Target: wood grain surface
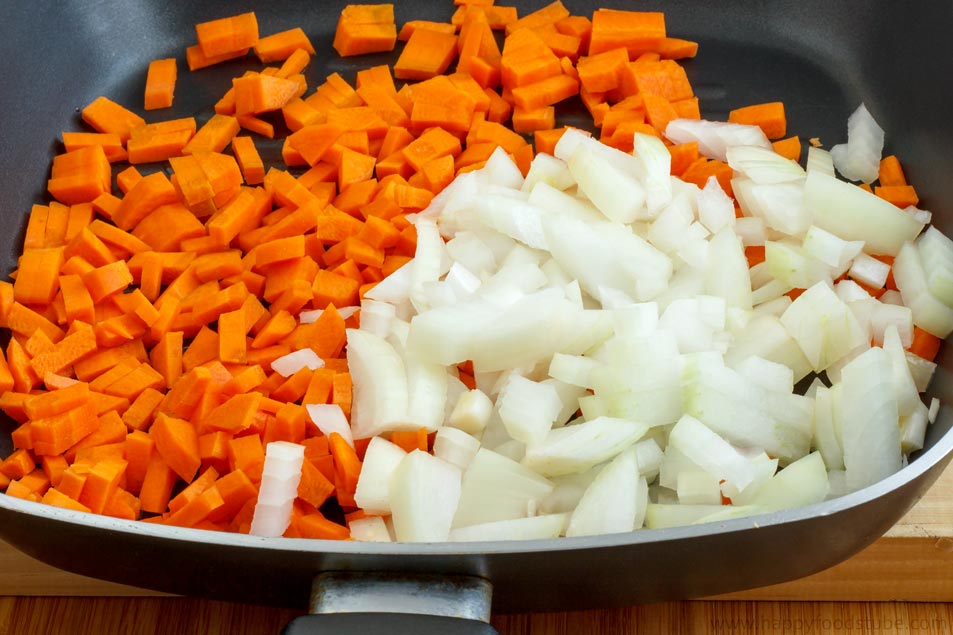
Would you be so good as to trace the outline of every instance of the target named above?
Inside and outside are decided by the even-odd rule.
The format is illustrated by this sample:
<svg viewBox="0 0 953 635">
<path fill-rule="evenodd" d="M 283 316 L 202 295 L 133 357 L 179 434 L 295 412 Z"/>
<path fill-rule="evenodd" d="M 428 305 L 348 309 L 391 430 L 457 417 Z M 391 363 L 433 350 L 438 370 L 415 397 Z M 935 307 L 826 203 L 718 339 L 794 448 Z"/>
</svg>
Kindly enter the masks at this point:
<svg viewBox="0 0 953 635">
<path fill-rule="evenodd" d="M 530 615 L 496 615 L 493 622 L 502 635 L 552 635 L 598 633 L 638 634 L 645 633 L 948 633 L 953 632 L 953 467 L 948 469 L 920 502 L 885 536 L 854 557 L 830 569 L 796 581 L 693 602 L 677 602 L 618 609 Z M 197 633 L 277 633 L 298 611 L 174 597 L 158 597 L 158 593 L 78 576 L 49 567 L 0 542 L 0 597 L 0 627 L 0 635 L 44 633 L 108 634 Z"/>
<path fill-rule="evenodd" d="M 496 615 L 492 622 L 502 635 L 551 635 L 746 634 L 796 633 L 802 635 L 851 633 L 915 633 L 919 635 L 939 635 L 953 633 L 953 607 L 947 603 L 694 601 L 657 604 L 620 609 L 525 615 Z M 201 634 L 214 635 L 248 635 L 277 634 L 285 624 L 300 613 L 289 610 L 180 598 L 136 598 L 0 597 L 0 634 L 127 635 Z"/>
</svg>

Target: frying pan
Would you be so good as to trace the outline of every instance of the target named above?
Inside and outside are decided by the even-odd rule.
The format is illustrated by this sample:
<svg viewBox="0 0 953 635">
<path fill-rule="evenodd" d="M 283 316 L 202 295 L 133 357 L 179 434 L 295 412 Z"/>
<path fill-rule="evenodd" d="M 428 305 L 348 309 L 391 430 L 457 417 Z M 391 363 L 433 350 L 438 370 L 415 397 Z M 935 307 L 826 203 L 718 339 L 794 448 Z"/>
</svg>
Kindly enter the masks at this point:
<svg viewBox="0 0 953 635">
<path fill-rule="evenodd" d="M 306 607 L 316 575 L 314 606 L 318 611 L 374 610 L 377 615 L 336 614 L 320 624 L 333 629 L 357 624 L 366 631 L 383 622 L 396 633 L 408 617 L 385 614 L 411 609 L 474 618 L 453 621 L 459 632 L 493 632 L 485 622 L 491 601 L 494 611 L 568 610 L 697 597 L 775 583 L 811 574 L 849 557 L 879 537 L 917 501 L 951 458 L 951 414 L 945 406 L 927 434 L 926 446 L 902 471 L 860 492 L 812 506 L 712 524 L 602 536 L 537 541 L 460 544 L 370 544 L 256 537 L 154 526 L 60 510 L 0 495 L 0 537 L 29 555 L 68 571 L 162 591 L 258 604 Z M 953 39 L 953 3 L 879 0 L 773 2 L 738 0 L 729 3 L 677 0 L 631 3 L 564 0 L 573 13 L 589 14 L 598 6 L 665 11 L 670 34 L 700 41 L 699 57 L 685 64 L 706 118 L 723 120 L 732 107 L 781 99 L 786 105 L 791 133 L 820 138 L 829 146 L 845 139 L 846 117 L 863 101 L 887 132 L 887 150 L 898 154 L 941 231 L 953 230 L 953 127 L 946 109 L 953 100 Z M 145 69 L 151 59 L 176 56 L 180 69 L 174 108 L 146 118 L 196 115 L 202 122 L 231 79 L 255 61 L 250 59 L 192 73 L 185 70 L 183 49 L 194 42 L 194 23 L 255 9 L 264 34 L 301 25 L 319 52 L 306 74 L 312 87 L 336 70 L 351 80 L 357 67 L 394 60 L 387 54 L 344 60 L 332 53 L 331 38 L 343 2 L 244 1 L 162 2 L 143 0 L 0 2 L 2 73 L 0 80 L 2 231 L 0 251 L 4 273 L 14 268 L 30 204 L 44 200 L 49 161 L 59 149 L 58 132 L 83 129 L 78 111 L 101 93 L 134 109 L 141 104 Z M 395 6 L 398 24 L 413 18 L 448 19 L 454 8 L 449 1 L 402 0 Z M 953 354 L 943 352 L 929 395 L 951 403 Z M 452 632 L 450 617 L 415 622 L 407 632 Z M 563 109 L 561 123 L 585 124 L 579 104 Z M 0 422 L 0 452 L 9 453 L 12 421 Z M 266 148 L 265 159 L 278 159 L 277 145 Z M 296 622 L 289 633 L 320 623 Z M 522 14 L 542 3 L 519 3 Z"/>
</svg>

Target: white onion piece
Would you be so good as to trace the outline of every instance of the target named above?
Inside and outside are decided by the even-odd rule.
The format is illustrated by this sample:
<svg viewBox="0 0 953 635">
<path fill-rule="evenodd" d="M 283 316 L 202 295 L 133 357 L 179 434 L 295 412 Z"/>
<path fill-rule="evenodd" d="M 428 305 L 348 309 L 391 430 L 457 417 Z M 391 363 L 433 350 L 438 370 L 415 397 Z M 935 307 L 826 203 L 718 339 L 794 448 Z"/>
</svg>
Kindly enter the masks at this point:
<svg viewBox="0 0 953 635">
<path fill-rule="evenodd" d="M 645 191 L 647 214 L 648 219 L 656 218 L 658 213 L 669 204 L 672 198 L 671 155 L 664 143 L 656 136 L 637 133 L 634 136 L 634 145 L 633 154 L 637 159 L 639 167 L 639 177 Z"/>
<path fill-rule="evenodd" d="M 710 176 L 704 188 L 698 191 L 697 197 L 698 219 L 710 232 L 716 233 L 725 227 L 735 226 L 736 222 L 734 202 L 722 189 L 716 177 Z"/>
<path fill-rule="evenodd" d="M 389 531 L 386 523 L 382 517 L 378 516 L 368 516 L 347 522 L 350 533 L 350 537 L 355 540 L 366 542 L 392 542 L 392 538 Z"/>
<path fill-rule="evenodd" d="M 755 126 L 731 123 L 685 119 L 675 119 L 668 123 L 663 135 L 673 142 L 679 144 L 697 141 L 700 153 L 711 159 L 726 160 L 726 152 L 729 147 L 738 146 L 753 146 L 772 149 L 771 144 L 759 126 Z"/>
<path fill-rule="evenodd" d="M 676 492 L 680 504 L 693 505 L 697 504 L 706 505 L 717 505 L 722 503 L 721 491 L 718 479 L 705 471 L 697 470 L 685 470 L 678 473 Z"/>
<path fill-rule="evenodd" d="M 685 413 L 698 419 L 714 432 L 738 447 L 760 448 L 788 463 L 806 454 L 810 445 L 813 404 L 810 399 L 799 395 L 766 390 L 733 370 L 724 366 L 719 356 L 713 353 L 702 353 L 689 356 L 685 359 L 683 374 L 683 396 Z"/>
<path fill-rule="evenodd" d="M 765 510 L 757 505 L 734 506 L 712 505 L 650 504 L 646 507 L 645 528 L 658 529 L 727 520 L 733 518 L 739 518 L 759 513 Z"/>
<path fill-rule="evenodd" d="M 312 421 L 324 436 L 330 437 L 332 433 L 339 433 L 351 447 L 354 447 L 354 439 L 351 427 L 341 407 L 337 404 L 307 404 L 306 408 Z"/>
<path fill-rule="evenodd" d="M 392 474 L 389 493 L 396 540 L 403 542 L 439 542 L 448 540 L 452 520 L 461 497 L 461 476 L 458 468 L 421 450 L 414 450 L 403 458 Z M 426 497 L 420 494 L 426 490 Z"/>
<path fill-rule="evenodd" d="M 905 350 L 905 355 L 909 369 L 919 392 L 925 392 L 927 389 L 937 367 L 936 363 L 922 358 Z"/>
<path fill-rule="evenodd" d="M 518 190 L 523 186 L 524 180 L 519 168 L 507 152 L 502 147 L 498 146 L 493 152 L 487 160 L 481 170 L 486 176 L 491 184 L 511 189 Z"/>
<path fill-rule="evenodd" d="M 413 261 L 406 263 L 377 284 L 365 294 L 366 298 L 383 302 L 389 302 L 396 305 L 401 303 L 409 298 L 413 275 Z"/>
<path fill-rule="evenodd" d="M 374 334 L 358 329 L 347 329 L 347 356 L 349 371 L 353 379 L 353 392 L 351 422 L 354 438 L 367 438 L 385 431 L 403 429 L 417 429 L 419 424 L 407 421 L 408 397 L 408 383 L 403 361 L 391 344 Z"/>
<path fill-rule="evenodd" d="M 741 491 L 754 480 L 754 475 L 747 459 L 726 441 L 700 421 L 688 415 L 684 415 L 671 430 L 669 437 L 669 443 L 697 465 L 719 480 L 725 482 Z"/>
<path fill-rule="evenodd" d="M 892 385 L 893 370 L 889 354 L 881 348 L 870 348 L 844 367 L 842 373 L 842 438 L 847 485 L 852 490 L 866 487 L 899 470 L 901 466 L 901 455 L 898 406 Z"/>
<path fill-rule="evenodd" d="M 564 534 L 569 518 L 569 513 L 551 513 L 525 518 L 509 519 L 456 528 L 451 530 L 449 540 L 454 542 L 513 540 L 526 540 L 554 538 Z"/>
<path fill-rule="evenodd" d="M 655 439 L 648 438 L 637 442 L 634 446 L 639 473 L 649 481 L 653 481 L 658 474 L 663 458 L 663 452 Z"/>
<path fill-rule="evenodd" d="M 914 411 L 907 415 L 900 416 L 901 448 L 904 453 L 910 453 L 922 449 L 924 444 L 927 429 L 930 423 L 929 414 L 929 409 L 923 404 L 918 402 L 917 407 Z"/>
<path fill-rule="evenodd" d="M 323 309 L 317 309 L 315 310 L 303 311 L 298 314 L 299 323 L 303 324 L 314 323 L 322 315 L 324 311 Z M 343 307 L 335 307 L 342 319 L 348 319 L 360 310 L 361 310 L 361 307 L 355 306 L 347 306 Z"/>
<path fill-rule="evenodd" d="M 734 231 L 742 240 L 744 246 L 759 246 L 763 245 L 766 239 L 766 228 L 763 219 L 752 217 L 743 217 L 735 220 L 734 227 Z"/>
<path fill-rule="evenodd" d="M 361 313 L 360 328 L 370 332 L 382 338 L 386 338 L 390 334 L 392 322 L 396 317 L 396 308 L 394 304 L 367 299 L 363 299 L 361 307 Z"/>
<path fill-rule="evenodd" d="M 890 265 L 865 254 L 861 253 L 854 259 L 848 272 L 850 277 L 864 284 L 869 287 L 877 289 L 882 288 L 886 282 L 890 269 Z"/>
<path fill-rule="evenodd" d="M 565 162 L 551 155 L 544 153 L 538 153 L 534 158 L 521 188 L 524 192 L 531 192 L 538 183 L 544 183 L 560 191 L 570 189 L 575 183 Z"/>
<path fill-rule="evenodd" d="M 591 376 L 592 370 L 600 365 L 599 361 L 589 357 L 556 353 L 551 360 L 549 368 L 549 375 L 569 384 L 586 388 L 591 388 Z"/>
<path fill-rule="evenodd" d="M 706 290 L 709 294 L 723 298 L 727 306 L 747 310 L 752 309 L 752 290 L 748 264 L 742 243 L 730 227 L 724 226 L 709 242 L 709 266 L 706 271 Z"/>
<path fill-rule="evenodd" d="M 801 247 L 810 255 L 838 271 L 847 266 L 862 250 L 864 245 L 862 241 L 846 241 L 835 235 L 812 224 L 805 234 Z"/>
<path fill-rule="evenodd" d="M 646 424 L 607 417 L 600 417 L 590 421 L 569 425 L 551 430 L 542 442 L 528 446 L 522 464 L 540 474 L 547 476 L 554 476 L 584 471 L 617 455 L 642 437 L 650 427 Z"/>
<path fill-rule="evenodd" d="M 324 366 L 324 362 L 311 348 L 294 351 L 274 360 L 271 364 L 272 370 L 284 377 L 289 377 L 293 375 L 304 368 L 315 370 Z"/>
<path fill-rule="evenodd" d="M 821 502 L 826 498 L 830 490 L 827 470 L 820 452 L 814 452 L 790 464 L 762 485 L 750 503 L 760 506 L 767 510 L 773 510 L 798 507 Z"/>
<path fill-rule="evenodd" d="M 810 212 L 804 203 L 804 188 L 802 183 L 759 184 L 749 179 L 736 177 L 732 179 L 732 188 L 740 208 L 745 215 L 761 218 L 767 227 L 776 230 L 792 237 L 801 237 L 812 222 Z"/>
<path fill-rule="evenodd" d="M 493 412 L 493 403 L 485 393 L 477 388 L 466 392 L 461 395 L 448 419 L 447 424 L 473 435 L 482 433 L 490 419 Z"/>
<path fill-rule="evenodd" d="M 457 232 L 455 236 L 447 242 L 447 250 L 450 257 L 455 264 L 459 264 L 479 277 L 496 269 L 496 263 L 493 250 L 474 233 L 470 231 L 465 230 Z"/>
<path fill-rule="evenodd" d="M 651 225 L 646 238 L 654 247 L 663 252 L 668 253 L 673 253 L 684 240 L 686 231 L 694 221 L 695 216 L 689 198 L 684 196 L 678 196 L 663 210 Z"/>
<path fill-rule="evenodd" d="M 833 470 L 843 469 L 843 453 L 840 443 L 839 436 L 836 431 L 839 426 L 839 422 L 834 419 L 840 414 L 835 412 L 834 401 L 836 392 L 826 387 L 820 387 L 815 391 L 814 432 L 814 446 L 820 453 L 828 469 Z"/>
<path fill-rule="evenodd" d="M 586 490 L 572 514 L 566 532 L 567 536 L 593 535 L 631 531 L 641 527 L 647 500 L 647 482 L 638 473 L 635 451 L 631 448 L 618 456 L 604 468 L 598 474 Z"/>
<path fill-rule="evenodd" d="M 566 161 L 580 191 L 610 220 L 623 223 L 629 223 L 644 215 L 644 209 L 646 194 L 644 189 L 635 178 L 619 170 L 609 161 L 593 152 L 586 144 L 581 144 Z"/>
<path fill-rule="evenodd" d="M 819 172 L 811 172 L 805 181 L 803 206 L 812 214 L 814 224 L 846 240 L 856 240 L 865 242 L 865 252 L 877 255 L 897 255 L 902 245 L 919 234 L 924 225 L 914 217 L 886 201 L 858 187 Z"/>
<path fill-rule="evenodd" d="M 553 483 L 521 464 L 484 447 L 478 450 L 463 477 L 460 501 L 452 526 L 456 528 L 488 522 L 527 517 L 529 500 L 540 501 L 550 494 L 554 487 Z"/>
<path fill-rule="evenodd" d="M 934 227 L 929 227 L 918 239 L 916 245 L 927 276 L 927 285 L 931 294 L 948 306 L 953 307 L 953 242 Z"/>
<path fill-rule="evenodd" d="M 291 521 L 291 512 L 300 480 L 305 448 L 301 445 L 282 441 L 277 441 L 266 444 L 262 479 L 249 531 L 251 535 L 271 537 L 281 536 L 287 529 Z"/>
<path fill-rule="evenodd" d="M 518 197 L 507 195 L 485 193 L 475 202 L 474 210 L 479 220 L 497 231 L 533 248 L 543 249 L 547 247 L 541 226 L 541 218 L 543 214 L 543 210 L 530 203 L 523 197 Z"/>
<path fill-rule="evenodd" d="M 884 142 L 884 131 L 876 122 L 863 103 L 861 104 L 847 120 L 848 140 L 846 144 L 836 145 L 830 150 L 836 169 L 849 180 L 870 183 L 877 179 Z"/>
<path fill-rule="evenodd" d="M 953 332 L 953 313 L 948 305 L 933 295 L 928 287 L 927 275 L 917 247 L 908 242 L 901 248 L 894 261 L 893 268 L 894 278 L 905 305 L 911 309 L 914 324 L 938 337 L 944 338 Z"/>
<path fill-rule="evenodd" d="M 765 262 L 768 272 L 775 280 L 783 283 L 791 288 L 808 288 L 817 283 L 830 282 L 835 274 L 835 270 L 825 263 L 815 258 L 798 244 L 791 241 L 766 241 L 765 246 Z"/>
<path fill-rule="evenodd" d="M 391 481 L 395 470 L 407 454 L 403 449 L 381 437 L 373 437 L 367 447 L 354 497 L 355 503 L 369 514 L 378 514 L 385 515 L 391 513 L 390 496 Z"/>
<path fill-rule="evenodd" d="M 882 348 L 890 357 L 892 372 L 892 383 L 897 403 L 897 410 L 901 417 L 911 415 L 917 408 L 922 406 L 917 388 L 906 360 L 904 345 L 901 340 L 898 330 L 895 325 L 889 325 L 882 336 Z"/>
<path fill-rule="evenodd" d="M 928 420 L 930 424 L 934 423 L 939 413 L 940 407 L 940 401 L 935 397 L 931 399 L 931 401 L 928 410 Z"/>
<path fill-rule="evenodd" d="M 554 378 L 543 379 L 541 383 L 552 386 L 555 390 L 562 405 L 561 409 L 557 415 L 553 425 L 555 427 L 560 427 L 565 425 L 576 413 L 579 408 L 579 399 L 589 392 L 584 388 L 569 384 Z"/>
<path fill-rule="evenodd" d="M 808 173 L 817 171 L 832 177 L 835 177 L 835 169 L 833 159 L 830 152 L 821 148 L 809 145 L 808 149 L 806 163 L 806 172 Z"/>
<path fill-rule="evenodd" d="M 431 433 L 442 425 L 448 392 L 448 378 L 446 370 L 442 365 L 423 358 L 411 352 L 405 352 L 403 356 L 404 362 L 408 396 L 406 418 L 414 428 L 424 427 Z"/>
<path fill-rule="evenodd" d="M 781 156 L 771 149 L 760 146 L 733 146 L 726 149 L 726 159 L 731 168 L 756 183 L 763 184 L 775 184 L 802 180 L 806 175 L 804 169 L 796 162 Z"/>
<path fill-rule="evenodd" d="M 865 334 L 850 309 L 842 302 L 828 285 L 821 281 L 809 288 L 796 299 L 780 318 L 781 322 L 796 341 L 815 371 L 824 370 L 866 341 Z"/>
<path fill-rule="evenodd" d="M 480 447 L 479 440 L 457 428 L 445 426 L 438 430 L 433 443 L 433 455 L 458 467 L 461 471 L 465 471 L 475 456 Z"/>
</svg>

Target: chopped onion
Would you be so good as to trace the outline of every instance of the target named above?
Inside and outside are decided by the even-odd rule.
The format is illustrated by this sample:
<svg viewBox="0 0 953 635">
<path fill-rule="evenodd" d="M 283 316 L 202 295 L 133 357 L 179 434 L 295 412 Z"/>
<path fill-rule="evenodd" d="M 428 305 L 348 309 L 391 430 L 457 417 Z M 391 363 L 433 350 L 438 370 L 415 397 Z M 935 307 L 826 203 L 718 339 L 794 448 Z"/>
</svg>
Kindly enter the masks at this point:
<svg viewBox="0 0 953 635">
<path fill-rule="evenodd" d="M 452 529 L 449 536 L 450 541 L 457 542 L 511 540 L 527 540 L 553 538 L 563 535 L 570 516 L 566 513 L 554 513 L 524 518 L 501 520 Z"/>
<path fill-rule="evenodd" d="M 280 357 L 271 362 L 271 369 L 284 377 L 289 377 L 304 368 L 315 370 L 324 366 L 324 361 L 312 350 L 309 348 L 296 351 Z"/>
<path fill-rule="evenodd" d="M 351 447 L 354 447 L 354 439 L 351 427 L 341 407 L 337 404 L 307 404 L 306 408 L 312 421 L 324 436 L 330 437 L 332 433 L 339 433 Z"/>
<path fill-rule="evenodd" d="M 566 532 L 567 536 L 592 535 L 630 531 L 642 527 L 647 501 L 647 481 L 638 474 L 638 467 L 634 450 L 630 448 L 621 454 L 601 470 L 586 490 L 572 514 Z"/>
<path fill-rule="evenodd" d="M 390 501 L 396 540 L 403 542 L 431 542 L 446 541 L 449 537 L 451 523 L 461 498 L 460 469 L 421 450 L 414 450 L 403 458 L 391 476 Z M 419 495 L 424 491 L 428 492 L 426 496 Z"/>
<path fill-rule="evenodd" d="M 251 535 L 271 537 L 281 536 L 287 529 L 291 521 L 291 513 L 300 480 L 305 448 L 301 445 L 283 441 L 276 441 L 266 444 L 262 478 L 249 531 Z"/>
<path fill-rule="evenodd" d="M 768 149 L 773 148 L 760 127 L 751 125 L 688 119 L 676 119 L 669 122 L 664 133 L 665 137 L 677 144 L 697 142 L 701 154 L 711 159 L 726 161 L 728 148 L 736 146 L 753 146 Z"/>
<path fill-rule="evenodd" d="M 355 499 L 367 511 L 394 516 L 352 526 L 352 536 L 383 540 L 460 540 L 550 538 L 724 520 L 818 501 L 866 486 L 906 464 L 904 453 L 918 448 L 938 406 L 925 407 L 919 398 L 937 365 L 908 353 L 914 324 L 942 337 L 953 331 L 953 242 L 931 227 L 918 237 L 930 213 L 897 207 L 835 177 L 831 153 L 809 148 L 807 170 L 777 155 L 759 127 L 675 119 L 665 132 L 670 140 L 699 143 L 701 154 L 730 163 L 735 202 L 710 178 L 703 188 L 670 176 L 671 156 L 658 138 L 636 134 L 631 155 L 603 145 L 581 130 L 566 129 L 552 155 L 536 155 L 525 180 L 508 154 L 498 148 L 482 168 L 459 176 L 422 212 L 409 217 L 418 234 L 416 258 L 365 293 L 360 329 L 348 330 L 348 362 L 354 385 L 350 430 L 339 407 L 310 405 L 309 412 L 321 431 L 371 437 Z M 436 433 L 433 455 L 404 451 L 375 435 L 423 428 Z M 871 130 L 860 114 L 852 120 L 849 146 L 835 151 L 839 169 L 846 160 L 871 165 L 862 140 Z M 884 287 L 888 268 L 877 256 L 895 256 L 893 270 L 899 291 L 886 291 L 878 302 L 867 289 Z M 825 373 L 803 394 L 794 394 L 794 385 L 812 372 Z M 749 268 L 750 246 L 764 246 L 764 261 Z M 464 385 L 463 362 L 477 388 Z"/>
<path fill-rule="evenodd" d="M 406 455 L 405 450 L 381 437 L 373 437 L 366 449 L 361 471 L 354 496 L 355 501 L 367 514 L 380 514 L 385 515 L 391 513 L 390 496 L 390 486 L 394 472 Z"/>
<path fill-rule="evenodd" d="M 924 226 L 913 215 L 904 212 L 888 202 L 860 188 L 819 172 L 810 172 L 805 180 L 803 206 L 813 214 L 813 223 L 845 240 L 856 240 L 865 242 L 864 251 L 878 255 L 897 255 L 902 245 L 916 237 Z"/>
<path fill-rule="evenodd" d="M 834 146 L 830 152 L 837 170 L 849 180 L 871 183 L 878 178 L 879 168 L 884 142 L 884 132 L 862 103 L 848 119 L 848 140 L 846 144 Z"/>
</svg>

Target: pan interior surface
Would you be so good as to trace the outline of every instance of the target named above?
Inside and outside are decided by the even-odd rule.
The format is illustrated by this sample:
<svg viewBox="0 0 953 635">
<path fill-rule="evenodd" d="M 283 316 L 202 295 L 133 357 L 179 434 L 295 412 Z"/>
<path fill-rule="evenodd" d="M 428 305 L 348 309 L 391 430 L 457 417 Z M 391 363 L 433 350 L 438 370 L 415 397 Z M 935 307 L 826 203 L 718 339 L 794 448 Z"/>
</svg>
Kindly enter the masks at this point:
<svg viewBox="0 0 953 635">
<path fill-rule="evenodd" d="M 0 498 L 0 536 L 34 556 L 85 574 L 169 591 L 263 603 L 302 606 L 301 588 L 316 571 L 328 569 L 448 571 L 489 577 L 494 583 L 496 605 L 503 609 L 579 608 L 725 592 L 805 575 L 845 558 L 878 537 L 919 498 L 949 459 L 951 417 L 945 408 L 928 433 L 925 450 L 904 470 L 870 490 L 813 507 L 810 514 L 781 514 L 758 537 L 746 523 L 727 522 L 722 533 L 696 528 L 661 530 L 650 540 L 604 537 L 533 550 L 510 546 L 453 547 L 442 545 L 368 547 L 355 543 L 326 549 L 248 542 L 203 545 L 200 534 L 190 531 L 170 539 L 117 523 L 105 527 L 70 516 L 52 519 Z M 953 72 L 953 42 L 945 34 L 953 22 L 953 6 L 948 3 L 840 2 L 767 3 L 755 0 L 723 3 L 677 1 L 639 6 L 638 10 L 664 10 L 669 34 L 699 41 L 699 56 L 685 65 L 706 119 L 724 120 L 731 109 L 759 102 L 784 101 L 790 133 L 819 140 L 826 147 L 846 140 L 846 117 L 863 101 L 886 132 L 886 153 L 897 153 L 940 230 L 953 230 L 953 127 L 943 105 L 953 102 L 953 83 L 936 80 Z M 212 113 L 211 106 L 244 70 L 261 68 L 253 56 L 190 74 L 184 64 L 184 48 L 194 43 L 194 23 L 254 9 L 265 34 L 301 25 L 319 51 L 305 74 L 312 89 L 333 71 L 352 79 L 356 69 L 395 60 L 386 54 L 341 60 L 330 45 L 342 1 L 302 4 L 289 1 L 176 3 L 85 1 L 66 3 L 6 3 L 0 9 L 6 35 L 0 40 L 5 66 L 0 94 L 6 151 L 0 155 L 0 184 L 4 193 L 0 216 L 7 230 L 0 235 L 0 267 L 5 274 L 15 268 L 30 205 L 49 200 L 44 191 L 51 158 L 60 150 L 59 131 L 85 129 L 78 111 L 101 94 L 140 112 L 146 65 L 154 58 L 177 57 L 180 75 L 173 108 L 145 118 L 196 117 L 201 125 Z M 416 1 L 396 4 L 397 24 L 413 19 L 449 20 L 452 3 Z M 948 403 L 953 399 L 952 354 L 943 349 L 929 395 Z M 831 536 L 792 558 L 785 558 L 777 547 L 809 533 Z M 581 103 L 573 102 L 559 113 L 560 123 L 591 127 Z M 567 2 L 573 14 L 587 14 L 599 7 L 634 8 L 627 2 Z M 14 421 L 0 421 L 0 455 L 9 454 Z M 262 143 L 263 158 L 280 163 L 280 142 Z M 895 47 L 896 33 L 914 34 L 918 46 Z M 533 580 L 551 580 L 551 593 L 542 599 Z M 744 563 L 729 556 L 742 550 L 750 555 Z M 520 3 L 521 14 L 544 4 Z"/>
</svg>

